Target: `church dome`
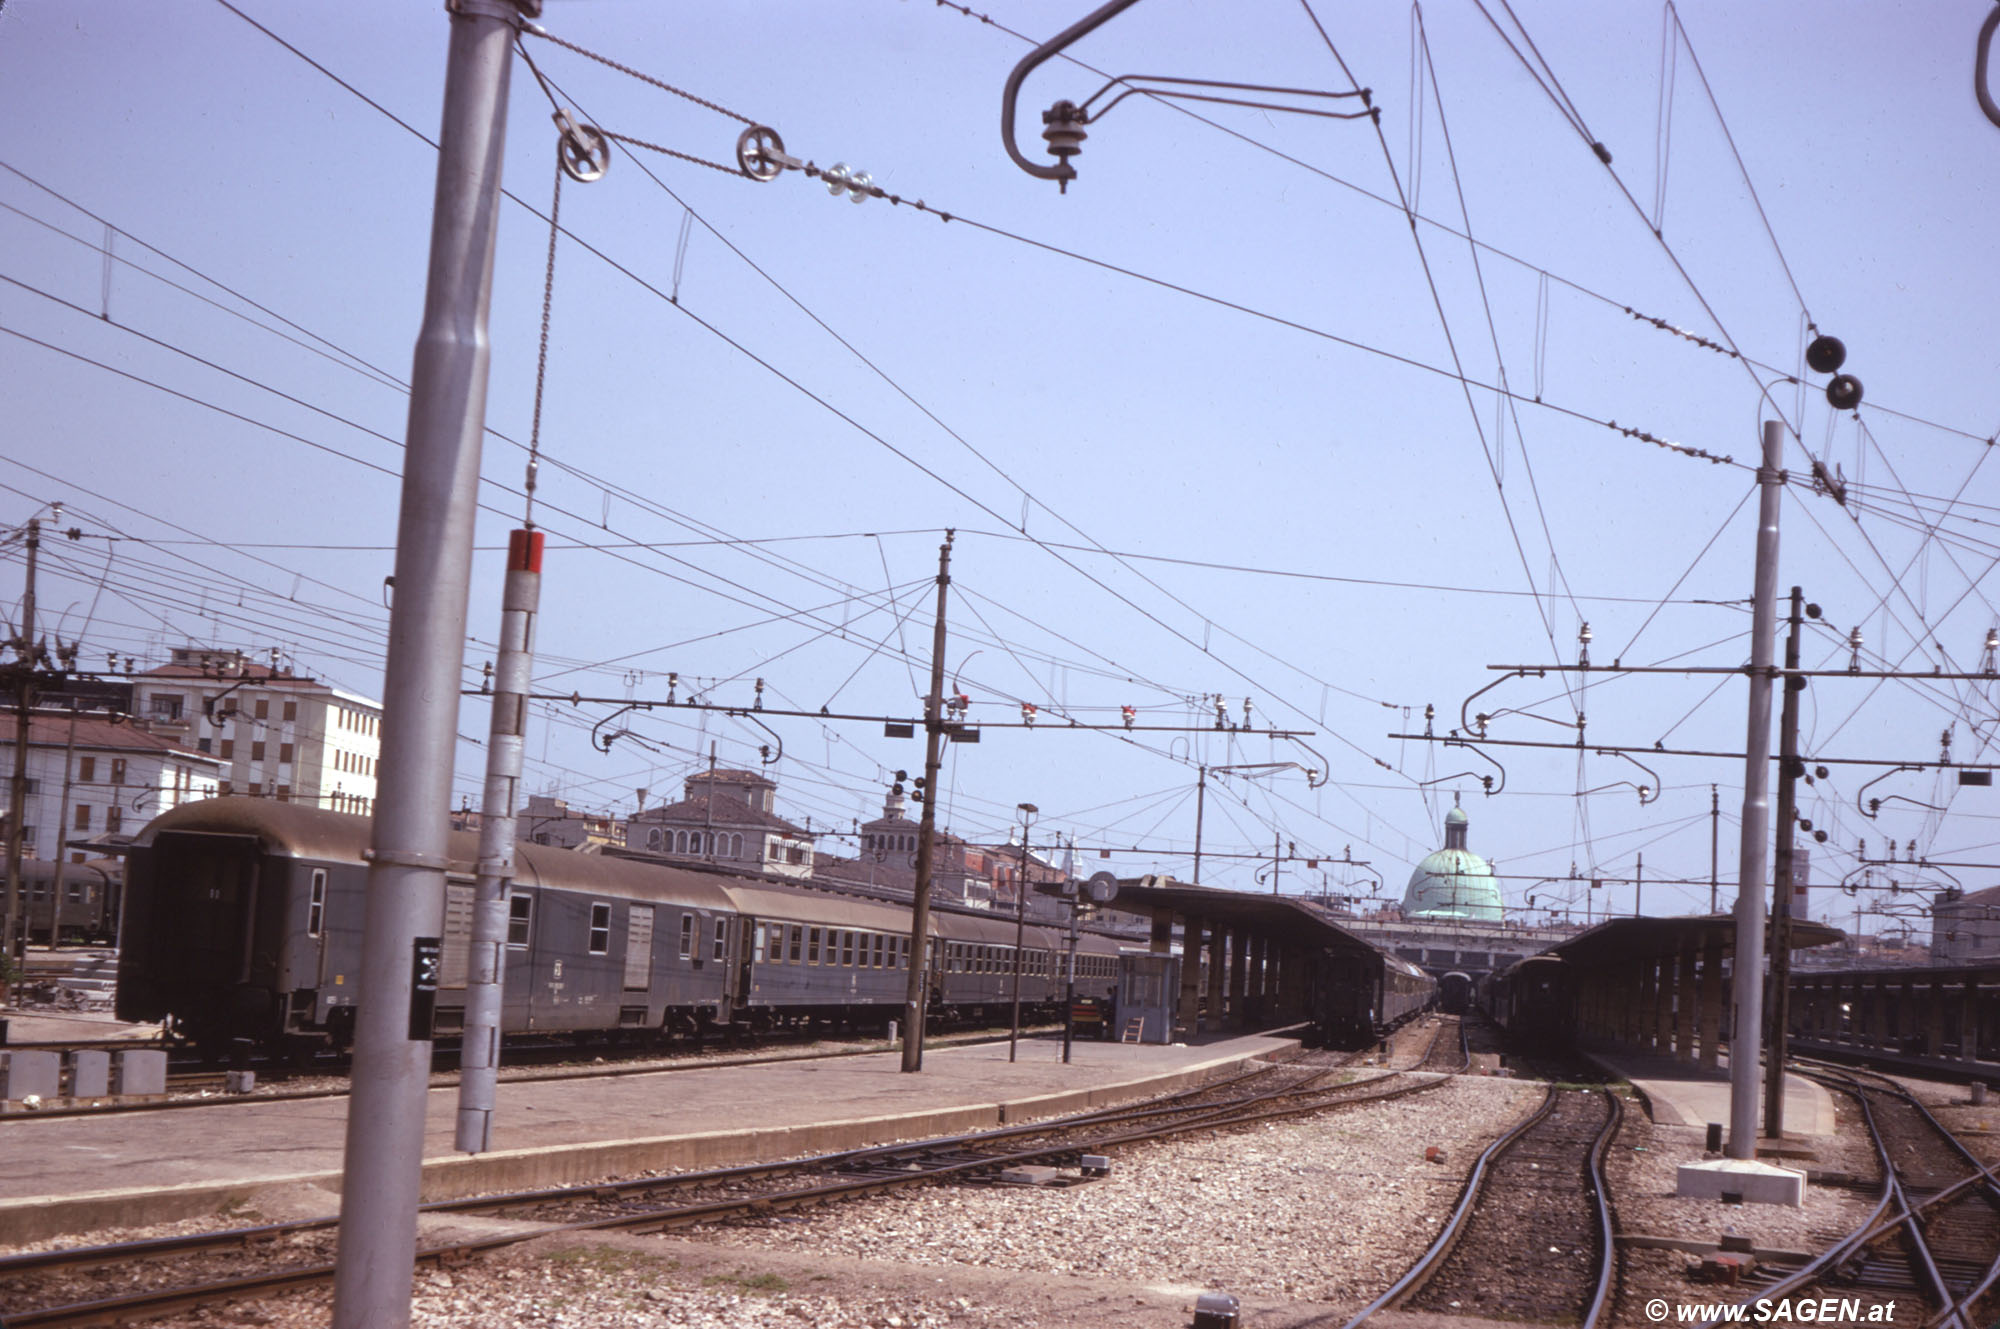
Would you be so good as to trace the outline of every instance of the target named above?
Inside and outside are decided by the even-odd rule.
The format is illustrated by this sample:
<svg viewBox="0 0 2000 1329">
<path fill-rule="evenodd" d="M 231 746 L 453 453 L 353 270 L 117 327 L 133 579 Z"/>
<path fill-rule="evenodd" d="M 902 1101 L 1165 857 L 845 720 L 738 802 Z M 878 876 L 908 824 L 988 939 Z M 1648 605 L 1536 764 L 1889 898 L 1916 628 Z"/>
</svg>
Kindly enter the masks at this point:
<svg viewBox="0 0 2000 1329">
<path fill-rule="evenodd" d="M 1402 904 L 1405 919 L 1455 920 L 1498 923 L 1504 920 L 1503 900 L 1490 864 L 1465 846 L 1469 819 L 1462 808 L 1454 807 L 1445 818 L 1445 847 L 1422 859 L 1411 875 Z"/>
</svg>

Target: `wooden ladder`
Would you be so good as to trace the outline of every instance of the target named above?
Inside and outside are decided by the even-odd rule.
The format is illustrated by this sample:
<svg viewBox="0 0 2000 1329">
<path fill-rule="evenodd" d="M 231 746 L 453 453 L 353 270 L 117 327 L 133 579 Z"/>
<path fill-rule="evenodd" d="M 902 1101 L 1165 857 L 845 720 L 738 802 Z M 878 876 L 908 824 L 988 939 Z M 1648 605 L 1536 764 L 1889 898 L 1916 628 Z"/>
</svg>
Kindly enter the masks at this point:
<svg viewBox="0 0 2000 1329">
<path fill-rule="evenodd" d="M 1121 1044 L 1137 1044 L 1141 1042 L 1144 1026 L 1144 1016 L 1133 1016 L 1128 1019 L 1123 1030 L 1120 1040 Z"/>
</svg>

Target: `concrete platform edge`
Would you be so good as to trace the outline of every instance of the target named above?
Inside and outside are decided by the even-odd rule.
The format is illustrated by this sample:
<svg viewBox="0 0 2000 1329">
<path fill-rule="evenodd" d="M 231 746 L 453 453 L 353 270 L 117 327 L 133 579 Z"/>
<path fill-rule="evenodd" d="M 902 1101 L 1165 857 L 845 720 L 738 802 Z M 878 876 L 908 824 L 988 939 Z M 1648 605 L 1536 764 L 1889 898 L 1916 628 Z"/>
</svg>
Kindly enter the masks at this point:
<svg viewBox="0 0 2000 1329">
<path fill-rule="evenodd" d="M 1162 1074 L 1011 1101 L 927 1109 L 911 1113 L 739 1131 L 722 1131 L 574 1144 L 427 1159 L 423 1166 L 422 1199 L 427 1202 L 583 1183 L 601 1177 L 721 1167 L 968 1132 L 1055 1115 L 1102 1108 L 1203 1082 L 1220 1069 L 1249 1059 L 1281 1060 L 1297 1054 L 1296 1046 L 1210 1060 Z M 111 1226 L 136 1227 L 206 1216 L 231 1208 L 254 1207 L 256 1193 L 280 1186 L 313 1186 L 338 1195 L 343 1174 L 329 1171 L 165 1186 L 0 1200 L 0 1247 L 13 1247 Z"/>
</svg>

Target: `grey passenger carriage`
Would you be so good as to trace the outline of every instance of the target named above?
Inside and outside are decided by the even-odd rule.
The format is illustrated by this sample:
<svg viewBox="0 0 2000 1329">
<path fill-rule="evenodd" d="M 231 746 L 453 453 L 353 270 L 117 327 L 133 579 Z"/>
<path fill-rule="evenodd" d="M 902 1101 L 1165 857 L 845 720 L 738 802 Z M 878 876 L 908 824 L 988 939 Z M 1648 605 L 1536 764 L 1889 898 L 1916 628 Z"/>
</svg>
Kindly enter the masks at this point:
<svg viewBox="0 0 2000 1329">
<path fill-rule="evenodd" d="M 693 869 L 521 844 L 509 897 L 502 1032 L 513 1035 L 608 1033 L 692 1037 L 788 1028 L 880 1027 L 903 1011 L 910 959 L 908 908 Z M 117 1009 L 125 1020 L 169 1021 L 180 1035 L 214 1052 L 240 1037 L 274 1048 L 345 1047 L 352 1039 L 370 827 L 365 818 L 261 799 L 229 798 L 182 805 L 150 823 L 130 854 Z M 1013 923 L 937 911 L 932 914 L 929 1008 L 934 1018 L 990 1016 L 1011 1003 Z M 442 962 L 433 1032 L 447 1036 L 462 1029 L 477 837 L 453 833 L 443 913 Z M 1024 947 L 1022 1004 L 1035 1017 L 1060 1006 L 1065 939 L 1054 931 L 1030 927 Z M 1109 994 L 1112 943 L 1087 934 L 1079 947 L 1078 996 Z"/>
</svg>

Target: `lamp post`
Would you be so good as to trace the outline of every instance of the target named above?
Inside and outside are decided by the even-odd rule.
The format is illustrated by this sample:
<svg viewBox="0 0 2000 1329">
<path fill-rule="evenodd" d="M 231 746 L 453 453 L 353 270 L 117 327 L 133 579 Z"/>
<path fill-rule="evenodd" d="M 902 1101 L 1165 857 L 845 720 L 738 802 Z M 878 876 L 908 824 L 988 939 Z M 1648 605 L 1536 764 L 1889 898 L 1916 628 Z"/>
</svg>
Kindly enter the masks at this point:
<svg viewBox="0 0 2000 1329">
<path fill-rule="evenodd" d="M 1012 984 L 1012 1017 L 1009 1045 L 1009 1062 L 1015 1062 L 1021 1021 L 1020 1004 L 1025 918 L 1025 901 L 1029 858 L 1028 839 L 1031 819 L 1039 812 L 1035 804 L 1023 802 L 1016 806 L 1022 814 L 1022 832 L 1020 878 L 1017 882 L 1016 897 L 1017 928 L 1013 959 Z"/>
</svg>

